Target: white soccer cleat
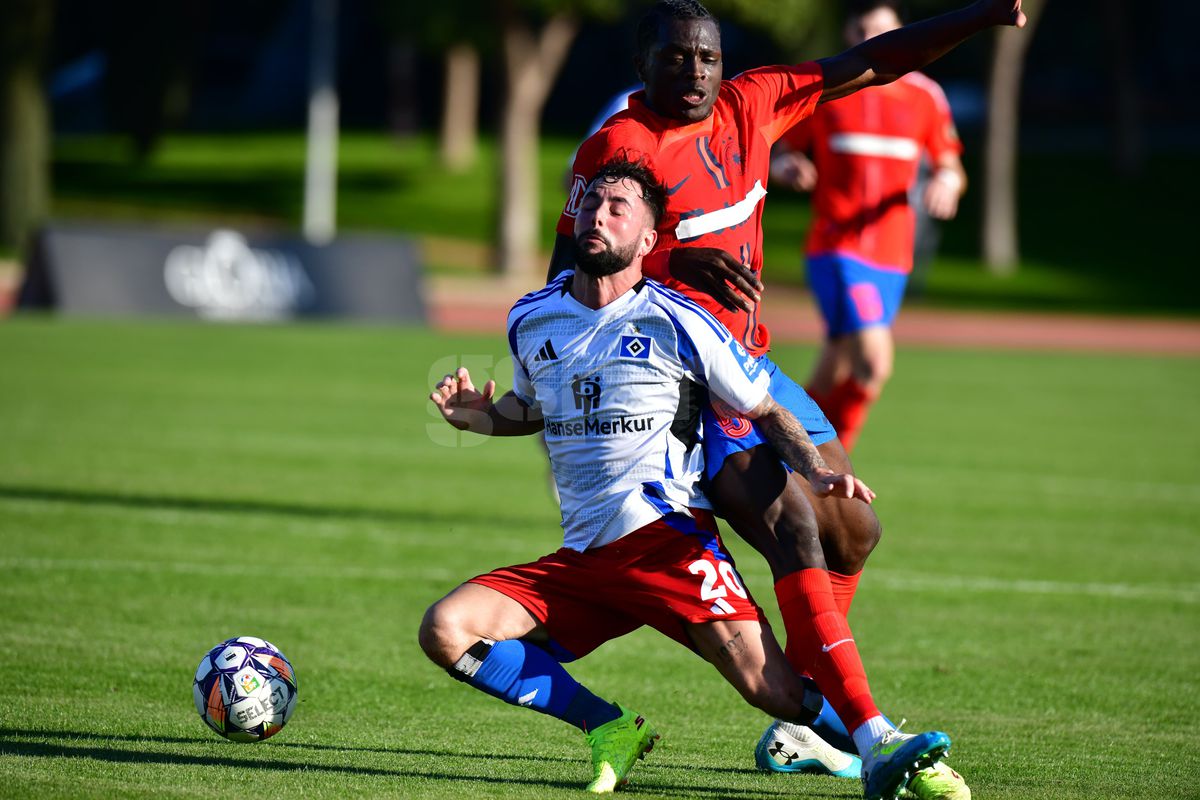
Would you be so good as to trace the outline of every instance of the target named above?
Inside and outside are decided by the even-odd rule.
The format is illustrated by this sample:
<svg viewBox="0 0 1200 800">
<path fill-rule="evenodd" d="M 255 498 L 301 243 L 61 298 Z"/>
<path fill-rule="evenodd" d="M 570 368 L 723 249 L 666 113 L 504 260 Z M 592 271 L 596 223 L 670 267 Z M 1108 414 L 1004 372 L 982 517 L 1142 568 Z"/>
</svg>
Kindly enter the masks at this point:
<svg viewBox="0 0 1200 800">
<path fill-rule="evenodd" d="M 858 756 L 843 752 L 829 744 L 808 727 L 776 720 L 762 735 L 755 749 L 756 766 L 762 771 L 788 773 L 824 774 L 839 777 L 860 778 L 862 764 Z"/>
</svg>

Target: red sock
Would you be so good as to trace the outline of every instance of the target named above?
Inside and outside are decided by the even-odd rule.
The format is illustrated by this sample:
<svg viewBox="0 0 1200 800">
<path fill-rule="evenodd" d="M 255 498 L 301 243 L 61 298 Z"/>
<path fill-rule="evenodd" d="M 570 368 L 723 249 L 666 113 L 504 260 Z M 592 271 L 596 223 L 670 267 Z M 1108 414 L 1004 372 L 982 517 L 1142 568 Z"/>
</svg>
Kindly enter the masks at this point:
<svg viewBox="0 0 1200 800">
<path fill-rule="evenodd" d="M 812 568 L 798 571 L 778 580 L 775 587 L 787 634 L 786 656 L 796 673 L 811 675 L 849 730 L 854 731 L 868 719 L 879 714 L 870 692 L 869 683 L 848 623 L 835 602 L 829 574 L 824 570 Z"/>
<path fill-rule="evenodd" d="M 845 575 L 831 571 L 828 572 L 835 602 L 839 610 L 843 615 L 848 616 L 852 601 L 856 592 L 861 574 L 861 571 L 852 575 Z"/>
<path fill-rule="evenodd" d="M 827 402 L 822 407 L 838 435 L 840 440 L 847 452 L 851 451 L 864 424 L 870 405 L 875 401 L 875 396 L 869 392 L 853 377 L 849 377 L 836 386 L 827 398 Z"/>
</svg>

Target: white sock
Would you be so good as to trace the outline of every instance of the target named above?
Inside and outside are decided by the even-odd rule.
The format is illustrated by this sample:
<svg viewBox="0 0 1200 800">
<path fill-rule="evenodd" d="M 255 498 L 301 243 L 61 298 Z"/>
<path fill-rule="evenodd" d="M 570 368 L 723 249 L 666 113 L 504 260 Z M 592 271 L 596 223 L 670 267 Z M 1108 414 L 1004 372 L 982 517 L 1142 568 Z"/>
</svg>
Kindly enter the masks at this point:
<svg viewBox="0 0 1200 800">
<path fill-rule="evenodd" d="M 853 731 L 852 737 L 859 752 L 860 757 L 867 760 L 871 747 L 882 738 L 882 736 L 893 728 L 882 715 L 875 715 Z"/>
<path fill-rule="evenodd" d="M 801 739 L 805 739 L 810 732 L 809 728 L 798 724 L 780 720 L 776 720 L 776 724 L 781 730 L 795 738 Z"/>
</svg>

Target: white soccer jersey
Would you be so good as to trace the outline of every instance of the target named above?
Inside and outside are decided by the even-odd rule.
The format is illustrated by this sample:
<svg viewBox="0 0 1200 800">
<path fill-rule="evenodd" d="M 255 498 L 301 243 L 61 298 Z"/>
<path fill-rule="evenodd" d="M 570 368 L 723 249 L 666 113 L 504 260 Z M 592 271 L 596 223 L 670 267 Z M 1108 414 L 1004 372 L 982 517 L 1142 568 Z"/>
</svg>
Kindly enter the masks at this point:
<svg viewBox="0 0 1200 800">
<path fill-rule="evenodd" d="M 514 392 L 524 403 L 541 410 L 553 472 L 561 500 L 564 546 L 580 551 L 607 544 L 670 513 L 711 507 L 697 485 L 703 473 L 700 416 L 702 398 L 694 384 L 706 387 L 740 413 L 751 411 L 767 396 L 769 380 L 757 359 L 747 353 L 711 314 L 683 295 L 647 279 L 608 306 L 593 310 L 578 302 L 569 292 L 574 273 L 567 271 L 540 290 L 519 300 L 508 315 L 508 339 L 514 359 Z"/>
</svg>

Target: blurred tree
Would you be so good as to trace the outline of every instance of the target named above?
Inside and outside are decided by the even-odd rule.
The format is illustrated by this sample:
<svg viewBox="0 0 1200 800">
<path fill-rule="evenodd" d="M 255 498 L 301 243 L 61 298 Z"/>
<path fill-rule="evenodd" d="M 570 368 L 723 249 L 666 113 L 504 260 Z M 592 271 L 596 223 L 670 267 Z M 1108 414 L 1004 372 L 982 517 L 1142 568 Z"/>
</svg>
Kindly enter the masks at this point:
<svg viewBox="0 0 1200 800">
<path fill-rule="evenodd" d="M 770 3 L 759 0 L 706 0 L 705 6 L 720 19 L 728 19 L 765 33 L 796 61 L 833 54 L 834 50 L 814 55 L 810 52 L 815 39 L 827 44 L 839 23 L 837 3 L 832 3 L 827 0 L 776 0 Z"/>
<path fill-rule="evenodd" d="M 495 47 L 494 29 L 479 17 L 484 10 L 475 0 L 448 0 L 414 5 L 403 0 L 378 0 L 381 16 L 399 39 L 414 40 L 421 49 L 440 54 L 445 65 L 439 132 L 439 157 L 442 164 L 452 172 L 462 172 L 474 165 L 478 148 L 478 117 L 481 77 L 481 53 Z"/>
<path fill-rule="evenodd" d="M 49 196 L 49 113 L 43 86 L 42 73 L 50 41 L 53 5 L 49 0 L 4 0 L 0 5 L 0 250 L 20 251 L 25 245 L 29 233 L 48 214 Z"/>
<path fill-rule="evenodd" d="M 1016 271 L 1019 259 L 1017 192 L 1017 158 L 1020 90 L 1025 57 L 1047 0 L 1023 0 L 1022 7 L 1028 19 L 1025 29 L 1003 28 L 996 31 L 989 84 L 987 119 L 984 150 L 984 190 L 982 214 L 983 257 L 989 271 L 997 275 L 1011 275 Z"/>
<path fill-rule="evenodd" d="M 459 41 L 445 50 L 445 87 L 443 97 L 439 152 L 442 163 L 452 171 L 462 171 L 473 165 L 478 150 L 478 112 L 480 92 L 480 55 L 477 47 L 467 41 Z"/>
<path fill-rule="evenodd" d="M 105 45 L 108 67 L 106 82 L 107 105 L 115 128 L 131 137 L 136 158 L 143 160 L 152 153 L 167 126 L 182 120 L 188 110 L 197 46 L 212 0 L 174 0 L 170 2 L 155 0 L 113 0 L 108 7 Z"/>
<path fill-rule="evenodd" d="M 1135 178 L 1142 174 L 1146 157 L 1141 104 L 1135 72 L 1138 62 L 1134 52 L 1135 46 L 1127 0 L 1103 0 L 1102 9 L 1106 34 L 1112 44 L 1109 61 L 1114 87 L 1113 95 L 1115 104 L 1114 157 L 1117 173 L 1124 178 Z"/>
<path fill-rule="evenodd" d="M 495 267 L 503 274 L 523 273 L 537 269 L 537 232 L 539 192 L 537 162 L 537 146 L 542 108 L 579 27 L 579 18 L 571 3 L 558 3 L 560 7 L 547 13 L 539 28 L 539 16 L 517 0 L 502 0 L 497 5 L 500 21 L 505 72 L 505 92 L 500 131 L 498 214 L 498 236 Z"/>
<path fill-rule="evenodd" d="M 614 18 L 624 9 L 621 0 L 501 0 L 495 4 L 501 31 L 506 93 L 503 104 L 500 135 L 498 229 L 496 267 L 503 274 L 523 273 L 542 268 L 538 262 L 537 233 L 539 190 L 538 184 L 537 149 L 542 109 L 578 30 L 581 17 Z"/>
</svg>

